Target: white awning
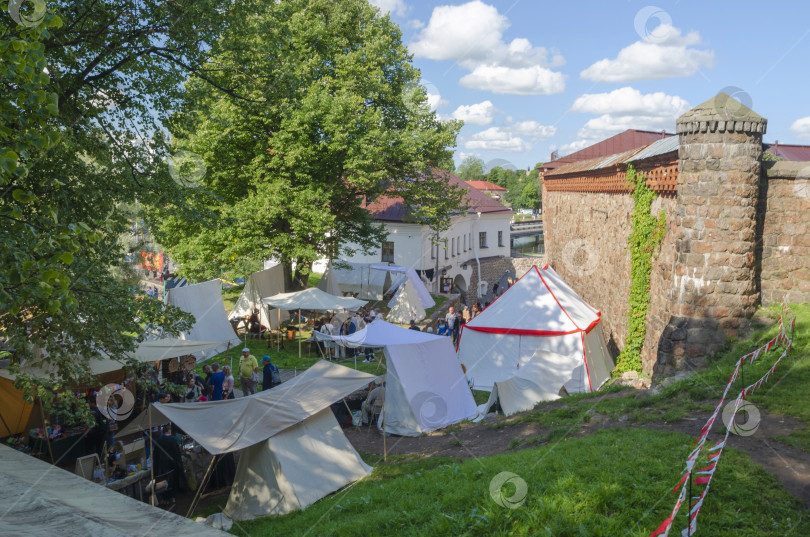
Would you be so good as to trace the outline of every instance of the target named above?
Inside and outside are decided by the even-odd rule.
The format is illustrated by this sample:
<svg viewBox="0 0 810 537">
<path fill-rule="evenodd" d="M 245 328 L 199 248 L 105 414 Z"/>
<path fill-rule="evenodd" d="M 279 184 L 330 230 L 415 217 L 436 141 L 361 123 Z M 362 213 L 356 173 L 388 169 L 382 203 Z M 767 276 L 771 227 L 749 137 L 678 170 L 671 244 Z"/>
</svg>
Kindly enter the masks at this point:
<svg viewBox="0 0 810 537">
<path fill-rule="evenodd" d="M 325 292 L 317 288 L 309 288 L 301 291 L 288 293 L 282 293 L 269 297 L 263 298 L 262 301 L 272 307 L 284 310 L 295 310 L 299 309 L 304 310 L 327 311 L 351 310 L 360 308 L 367 302 L 350 297 L 338 297 Z"/>
</svg>

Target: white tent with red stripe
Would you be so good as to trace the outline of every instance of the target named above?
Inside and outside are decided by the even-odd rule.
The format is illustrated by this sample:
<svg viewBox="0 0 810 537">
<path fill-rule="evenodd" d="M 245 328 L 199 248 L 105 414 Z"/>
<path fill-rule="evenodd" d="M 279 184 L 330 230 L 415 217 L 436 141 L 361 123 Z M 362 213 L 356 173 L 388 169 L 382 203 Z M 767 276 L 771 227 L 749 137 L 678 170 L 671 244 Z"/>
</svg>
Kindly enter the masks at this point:
<svg viewBox="0 0 810 537">
<path fill-rule="evenodd" d="M 463 326 L 458 349 L 459 360 L 466 368 L 468 378 L 478 390 L 491 391 L 496 383 L 508 380 L 516 376 L 519 369 L 531 361 L 536 363 L 537 378 L 533 382 L 546 393 L 558 394 L 563 386 L 568 393 L 593 392 L 609 379 L 613 364 L 601 331 L 601 314 L 575 293 L 547 264 L 543 269 L 533 267 L 480 314 Z"/>
</svg>

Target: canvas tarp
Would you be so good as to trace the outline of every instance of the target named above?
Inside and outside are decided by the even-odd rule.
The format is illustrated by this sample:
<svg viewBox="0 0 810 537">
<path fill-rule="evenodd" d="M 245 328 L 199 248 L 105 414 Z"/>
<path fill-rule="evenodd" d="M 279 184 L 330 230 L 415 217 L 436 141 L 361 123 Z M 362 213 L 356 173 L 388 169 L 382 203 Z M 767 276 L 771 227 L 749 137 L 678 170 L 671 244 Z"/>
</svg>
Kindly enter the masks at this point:
<svg viewBox="0 0 810 537">
<path fill-rule="evenodd" d="M 378 319 L 352 335 L 332 337 L 316 333 L 318 339 L 334 341 L 338 344 L 350 347 L 368 346 L 383 347 L 387 365 L 384 411 L 381 415 L 379 425 L 384 421 L 386 432 L 406 436 L 415 436 L 441 428 L 474 416 L 477 411 L 474 400 L 449 338 L 402 328 Z"/>
<path fill-rule="evenodd" d="M 279 328 L 279 317 L 282 322 L 290 317 L 286 311 L 269 313 L 267 308 L 262 302 L 262 298 L 268 297 L 284 292 L 284 282 L 283 267 L 279 264 L 263 270 L 255 272 L 250 275 L 239 298 L 228 316 L 229 321 L 249 316 L 255 311 L 259 311 L 259 321 L 264 327 L 275 329 Z"/>
<path fill-rule="evenodd" d="M 188 355 L 193 355 L 204 352 L 210 352 L 210 349 L 222 347 L 223 341 L 206 341 L 186 340 L 170 338 L 161 339 L 141 342 L 133 353 L 128 354 L 129 358 L 142 362 L 151 362 Z M 103 357 L 89 362 L 91 372 L 96 375 L 100 375 L 120 370 L 127 364 L 123 362 L 109 357 Z M 22 365 L 21 370 L 34 376 L 43 377 L 50 375 L 51 371 L 45 368 L 40 366 L 29 367 Z M 17 377 L 6 368 L 0 368 L 0 376 L 13 381 Z M 47 353 L 39 351 L 39 358 L 46 357 Z"/>
<path fill-rule="evenodd" d="M 411 320 L 420 321 L 425 318 L 426 314 L 414 287 L 410 280 L 406 280 L 404 284 L 400 287 L 395 296 L 390 310 L 386 317 L 389 322 L 396 323 L 407 323 Z"/>
<path fill-rule="evenodd" d="M 458 350 L 459 360 L 467 367 L 467 375 L 476 389 L 490 391 L 495 383 L 509 379 L 539 351 L 546 351 L 571 358 L 572 369 L 564 387 L 570 394 L 597 390 L 608 378 L 613 366 L 612 359 L 602 338 L 599 312 L 579 297 L 549 266 L 540 269 L 533 267 L 480 314 L 462 327 Z"/>
<path fill-rule="evenodd" d="M 192 437 L 213 455 L 240 450 L 266 440 L 328 407 L 333 403 L 369 384 L 374 379 L 373 375 L 321 360 L 299 375 L 275 388 L 232 400 L 186 403 L 154 404 L 154 408 Z"/>
<path fill-rule="evenodd" d="M 340 287 L 332 267 L 331 260 L 327 264 L 326 269 L 322 277 L 317 286 L 317 288 L 332 295 L 342 297 L 343 293 Z"/>
<path fill-rule="evenodd" d="M 344 261 L 338 261 L 333 267 L 333 273 L 341 290 L 345 293 L 350 293 L 360 299 L 373 300 L 382 300 L 385 293 L 391 286 L 391 278 L 387 270 L 380 270 L 372 268 L 372 264 L 358 263 L 352 263 Z"/>
<path fill-rule="evenodd" d="M 0 378 L 0 417 L 0 437 L 4 437 L 21 433 L 25 431 L 34 404 L 26 402 L 23 398 L 23 393 L 17 390 L 10 379 Z"/>
<path fill-rule="evenodd" d="M 282 515 L 297 509 L 302 509 L 331 493 L 370 474 L 372 468 L 364 463 L 341 429 L 331 410 L 327 408 L 270 438 L 245 449 L 241 452 L 233 484 L 224 514 L 233 520 L 247 520 L 270 515 Z"/>
<path fill-rule="evenodd" d="M 576 360 L 571 356 L 565 356 L 550 352 L 538 350 L 532 358 L 517 370 L 514 376 L 506 380 L 495 382 L 489 400 L 479 407 L 479 417 L 485 416 L 497 400 L 504 414 L 508 416 L 523 411 L 532 409 L 538 402 L 558 400 L 564 385 L 570 378 L 571 372 L 576 366 Z"/>
<path fill-rule="evenodd" d="M 17 535 L 50 537 L 56 535 L 93 535 L 109 537 L 130 537 L 134 535 L 147 535 L 151 537 L 225 537 L 227 534 L 114 491 L 67 471 L 5 446 L 0 446 L 0 516 L 3 535 Z"/>
<path fill-rule="evenodd" d="M 304 290 L 296 292 L 278 294 L 270 297 L 263 298 L 264 303 L 275 308 L 286 310 L 303 310 L 326 311 L 355 310 L 366 304 L 365 301 L 356 299 L 351 297 L 338 297 L 325 292 L 317 288 L 309 288 Z"/>
<path fill-rule="evenodd" d="M 221 285 L 219 280 L 212 280 L 202 283 L 171 289 L 167 293 L 166 300 L 167 304 L 176 306 L 194 316 L 196 321 L 191 330 L 181 335 L 181 339 L 205 341 L 222 341 L 227 343 L 207 350 L 193 353 L 199 363 L 225 351 L 229 342 L 233 346 L 239 345 L 240 341 L 227 318 L 221 293 Z"/>
<path fill-rule="evenodd" d="M 390 290 L 399 289 L 407 280 L 411 282 L 418 296 L 423 308 L 428 309 L 435 306 L 435 301 L 422 281 L 414 269 L 392 265 L 372 264 L 371 268 L 375 270 L 384 270 L 391 273 L 395 276 L 389 289 L 385 289 L 387 294 Z M 394 302 L 392 298 L 388 305 L 391 307 Z"/>
</svg>

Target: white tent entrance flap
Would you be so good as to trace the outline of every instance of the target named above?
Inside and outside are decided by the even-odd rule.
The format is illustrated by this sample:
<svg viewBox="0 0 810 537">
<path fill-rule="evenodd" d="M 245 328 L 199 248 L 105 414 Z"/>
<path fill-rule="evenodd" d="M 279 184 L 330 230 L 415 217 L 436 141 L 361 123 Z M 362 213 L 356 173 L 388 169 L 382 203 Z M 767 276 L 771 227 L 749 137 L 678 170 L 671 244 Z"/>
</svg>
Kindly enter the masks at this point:
<svg viewBox="0 0 810 537">
<path fill-rule="evenodd" d="M 262 302 L 262 298 L 284 293 L 284 284 L 283 267 L 279 264 L 263 270 L 255 272 L 250 275 L 238 300 L 229 314 L 227 319 L 232 320 L 249 316 L 255 311 L 259 311 L 259 320 L 264 327 L 278 329 L 280 321 L 288 320 L 289 316 L 286 311 L 280 312 L 270 315 L 268 309 Z"/>
<path fill-rule="evenodd" d="M 547 264 L 542 270 L 534 266 L 480 314 L 463 327 L 459 343 L 458 358 L 467 367 L 467 375 L 476 389 L 491 391 L 496 383 L 509 380 L 534 357 L 544 368 L 558 370 L 563 366 L 557 356 L 565 357 L 564 367 L 569 369 L 564 383 L 567 393 L 591 392 L 598 389 L 608 378 L 614 364 L 601 335 L 601 313 L 581 299 Z"/>
<path fill-rule="evenodd" d="M 378 319 L 353 335 L 332 337 L 316 333 L 318 339 L 329 339 L 338 344 L 350 347 L 384 347 L 387 370 L 384 409 L 377 424 L 386 432 L 406 436 L 417 436 L 423 433 L 433 431 L 475 416 L 477 412 L 472 394 L 456 357 L 450 338 L 402 328 Z"/>
<path fill-rule="evenodd" d="M 297 509 L 303 509 L 325 496 L 345 486 L 370 474 L 372 468 L 365 464 L 343 433 L 331 410 L 328 408 L 265 441 L 247 448 L 241 452 L 234 482 L 224 513 L 233 520 L 247 520 L 263 516 L 285 514 Z"/>
<path fill-rule="evenodd" d="M 191 330 L 181 335 L 182 339 L 205 341 L 225 341 L 224 345 L 193 353 L 198 362 L 203 361 L 226 350 L 229 342 L 231 346 L 239 345 L 240 341 L 227 318 L 221 293 L 221 285 L 219 280 L 212 280 L 202 283 L 171 289 L 167 292 L 166 303 L 175 306 L 193 315 L 196 321 Z"/>
</svg>

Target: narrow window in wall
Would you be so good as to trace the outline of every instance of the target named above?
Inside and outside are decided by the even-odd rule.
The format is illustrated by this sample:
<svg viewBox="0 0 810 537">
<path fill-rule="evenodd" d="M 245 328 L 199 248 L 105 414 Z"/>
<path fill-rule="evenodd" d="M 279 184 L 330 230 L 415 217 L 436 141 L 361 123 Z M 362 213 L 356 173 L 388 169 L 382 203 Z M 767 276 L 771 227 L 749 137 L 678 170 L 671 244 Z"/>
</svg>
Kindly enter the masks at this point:
<svg viewBox="0 0 810 537">
<path fill-rule="evenodd" d="M 479 247 L 482 248 L 487 248 L 487 232 L 479 232 Z"/>
<path fill-rule="evenodd" d="M 435 259 L 436 258 L 436 254 L 438 247 L 438 245 L 435 245 L 431 243 L 430 250 L 431 248 L 431 259 Z"/>
<path fill-rule="evenodd" d="M 498 245 L 499 247 L 503 247 L 504 246 L 503 239 L 503 231 L 498 231 Z"/>
<path fill-rule="evenodd" d="M 451 255 L 454 257 L 456 254 L 455 250 L 456 248 L 456 240 L 457 239 L 453 238 L 451 240 Z"/>
<path fill-rule="evenodd" d="M 444 239 L 444 257 L 446 260 L 449 259 L 449 252 L 448 243 L 447 239 Z"/>
<path fill-rule="evenodd" d="M 465 233 L 463 241 L 464 251 L 465 253 L 467 250 L 467 236 Z"/>
<path fill-rule="evenodd" d="M 382 242 L 381 255 L 381 261 L 384 262 L 394 263 L 394 243 L 390 241 Z"/>
</svg>

